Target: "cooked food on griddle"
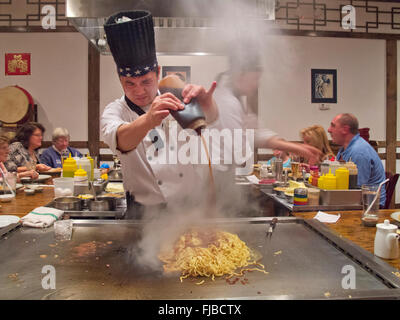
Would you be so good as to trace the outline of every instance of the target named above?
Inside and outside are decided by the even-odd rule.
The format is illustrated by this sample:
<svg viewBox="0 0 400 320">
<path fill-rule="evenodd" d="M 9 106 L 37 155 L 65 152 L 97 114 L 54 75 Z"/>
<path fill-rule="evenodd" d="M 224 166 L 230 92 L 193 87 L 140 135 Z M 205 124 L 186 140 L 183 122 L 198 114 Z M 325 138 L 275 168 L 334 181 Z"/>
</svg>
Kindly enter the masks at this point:
<svg viewBox="0 0 400 320">
<path fill-rule="evenodd" d="M 105 190 L 106 192 L 113 193 L 124 193 L 123 183 L 115 183 L 109 182 L 106 187 Z"/>
<path fill-rule="evenodd" d="M 163 267 L 165 272 L 181 272 L 180 280 L 191 276 L 195 277 L 202 276 L 210 277 L 221 276 L 227 275 L 229 278 L 235 275 L 242 276 L 244 271 L 258 271 L 266 273 L 262 264 L 257 263 L 254 252 L 236 235 L 228 232 L 217 230 L 191 229 L 180 237 L 174 244 L 172 248 L 162 248 L 159 258 L 164 264 Z M 252 268 L 242 269 L 251 265 L 258 266 L 261 268 Z"/>
<path fill-rule="evenodd" d="M 91 194 L 80 194 L 79 193 L 78 198 L 86 200 L 88 199 L 92 199 L 95 197 Z"/>
</svg>

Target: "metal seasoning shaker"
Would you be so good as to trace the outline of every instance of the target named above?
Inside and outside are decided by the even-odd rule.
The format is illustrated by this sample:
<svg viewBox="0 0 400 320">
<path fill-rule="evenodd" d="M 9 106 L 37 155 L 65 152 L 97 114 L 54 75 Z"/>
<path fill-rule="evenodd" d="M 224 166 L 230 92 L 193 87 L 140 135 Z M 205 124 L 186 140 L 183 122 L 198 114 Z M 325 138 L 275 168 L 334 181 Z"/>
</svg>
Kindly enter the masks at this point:
<svg viewBox="0 0 400 320">
<path fill-rule="evenodd" d="M 321 166 L 320 170 L 321 176 L 325 174 L 328 174 L 329 172 L 329 160 L 324 160 L 321 164 Z"/>
<path fill-rule="evenodd" d="M 283 162 L 282 159 L 278 158 L 275 161 L 275 179 L 278 181 L 282 181 L 283 166 Z"/>
<path fill-rule="evenodd" d="M 205 116 L 201 107 L 195 99 L 191 99 L 191 101 L 187 104 L 185 104 L 185 108 L 181 110 L 176 111 L 174 110 L 170 110 L 171 115 L 176 119 L 180 126 L 184 129 L 190 129 L 195 130 L 199 135 L 206 126 Z M 172 93 L 179 99 L 183 102 L 182 91 L 185 85 L 185 84 L 178 76 L 170 75 L 163 78 L 159 83 L 159 89 L 162 94 L 168 92 Z"/>
</svg>

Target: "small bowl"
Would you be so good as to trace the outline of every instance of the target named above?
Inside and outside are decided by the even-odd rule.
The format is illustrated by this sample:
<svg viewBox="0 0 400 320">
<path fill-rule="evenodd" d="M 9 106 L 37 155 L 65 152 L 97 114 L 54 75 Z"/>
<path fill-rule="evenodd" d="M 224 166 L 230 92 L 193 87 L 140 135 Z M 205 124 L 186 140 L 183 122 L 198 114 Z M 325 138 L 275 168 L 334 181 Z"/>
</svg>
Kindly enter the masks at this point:
<svg viewBox="0 0 400 320">
<path fill-rule="evenodd" d="M 33 189 L 28 189 L 28 188 L 24 190 L 25 194 L 28 195 L 34 195 L 35 194 L 35 190 Z"/>
<path fill-rule="evenodd" d="M 35 185 L 26 185 L 26 189 L 35 190 L 33 191 L 40 193 L 38 192 L 43 192 L 43 187 Z"/>
<path fill-rule="evenodd" d="M 15 197 L 15 195 L 11 194 L 3 194 L 1 195 L 0 196 L 0 202 L 11 202 Z"/>
</svg>

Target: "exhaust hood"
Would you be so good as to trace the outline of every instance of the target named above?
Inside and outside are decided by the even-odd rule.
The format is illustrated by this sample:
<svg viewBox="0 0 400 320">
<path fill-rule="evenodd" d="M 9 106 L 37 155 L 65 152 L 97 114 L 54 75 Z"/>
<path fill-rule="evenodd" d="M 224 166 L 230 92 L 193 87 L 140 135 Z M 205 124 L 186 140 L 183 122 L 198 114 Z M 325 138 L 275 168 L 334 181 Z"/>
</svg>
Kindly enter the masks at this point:
<svg viewBox="0 0 400 320">
<path fill-rule="evenodd" d="M 66 17 L 74 27 L 88 39 L 98 50 L 102 54 L 106 55 L 110 54 L 103 26 L 108 17 L 117 12 L 125 10 L 147 10 L 151 12 L 154 20 L 157 55 L 203 55 L 226 54 L 226 44 L 233 38 L 243 33 L 250 35 L 254 32 L 260 33 L 260 24 L 264 24 L 268 21 L 275 20 L 275 0 L 66 0 Z"/>
</svg>

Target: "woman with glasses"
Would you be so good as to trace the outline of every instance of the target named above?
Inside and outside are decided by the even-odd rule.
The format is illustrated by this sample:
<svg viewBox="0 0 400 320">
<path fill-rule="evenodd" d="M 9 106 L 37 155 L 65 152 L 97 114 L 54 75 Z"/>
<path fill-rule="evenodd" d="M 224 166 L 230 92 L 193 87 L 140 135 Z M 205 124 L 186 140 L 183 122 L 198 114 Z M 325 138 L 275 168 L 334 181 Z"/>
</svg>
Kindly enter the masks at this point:
<svg viewBox="0 0 400 320">
<path fill-rule="evenodd" d="M 40 123 L 34 122 L 29 122 L 20 127 L 17 132 L 15 137 L 11 142 L 8 160 L 4 163 L 7 170 L 11 172 L 16 172 L 21 176 L 29 176 L 33 179 L 38 178 L 38 172 L 45 172 L 52 168 L 40 163 L 37 150 L 41 147 L 43 136 L 45 129 Z"/>
</svg>

